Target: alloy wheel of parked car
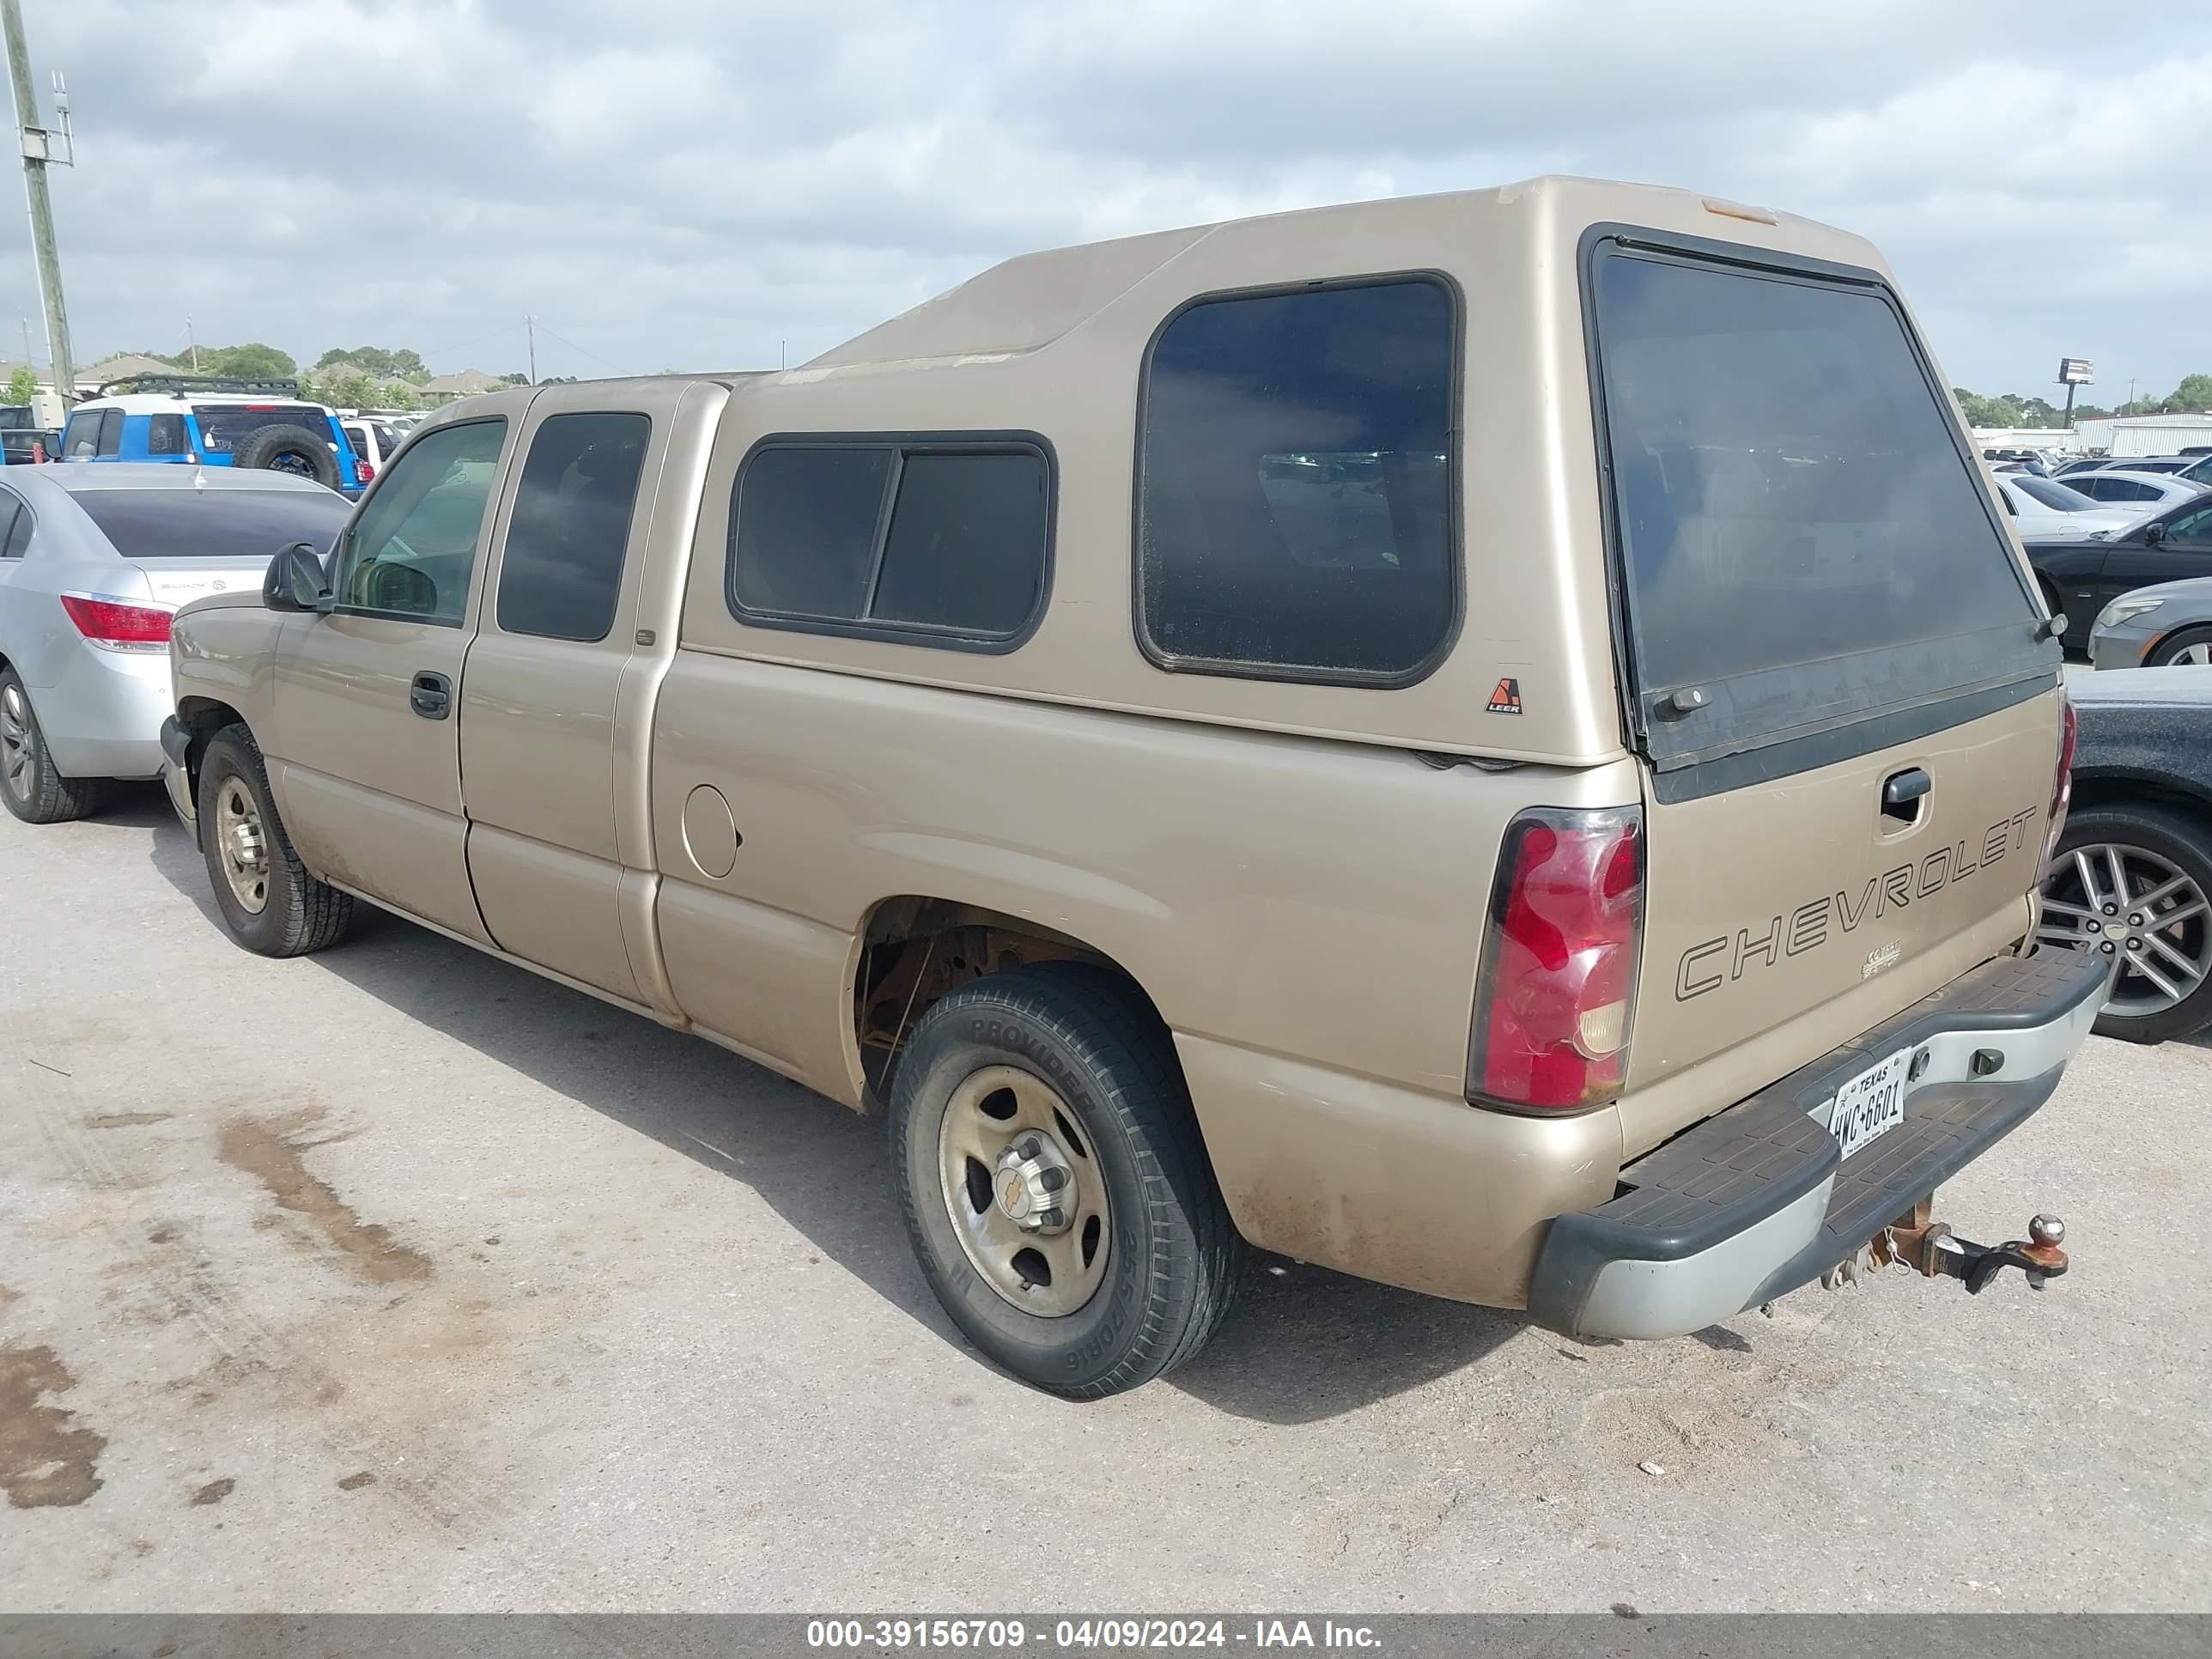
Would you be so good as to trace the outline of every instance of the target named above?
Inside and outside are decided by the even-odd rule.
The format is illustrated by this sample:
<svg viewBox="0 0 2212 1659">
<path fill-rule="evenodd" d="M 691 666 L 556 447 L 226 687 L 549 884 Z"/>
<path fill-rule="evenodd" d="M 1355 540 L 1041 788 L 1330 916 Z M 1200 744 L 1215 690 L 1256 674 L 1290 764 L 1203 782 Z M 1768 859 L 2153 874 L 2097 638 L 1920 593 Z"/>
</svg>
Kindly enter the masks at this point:
<svg viewBox="0 0 2212 1659">
<path fill-rule="evenodd" d="M 0 670 L 0 797 L 11 814 L 26 823 L 47 824 L 74 820 L 94 810 L 101 798 L 101 780 L 64 777 L 56 770 L 26 689 L 15 670 Z"/>
<path fill-rule="evenodd" d="M 2202 830 L 2160 809 L 2128 806 L 2090 809 L 2071 821 L 2045 878 L 2039 939 L 2045 945 L 2094 950 L 2116 961 L 2118 969 L 2096 1029 L 2103 1034 L 2154 1042 L 2191 1030 L 2212 1016 L 2212 860 Z"/>
<path fill-rule="evenodd" d="M 2212 629 L 2194 629 L 2179 632 L 2160 641 L 2145 658 L 2145 665 L 2212 665 Z"/>
</svg>

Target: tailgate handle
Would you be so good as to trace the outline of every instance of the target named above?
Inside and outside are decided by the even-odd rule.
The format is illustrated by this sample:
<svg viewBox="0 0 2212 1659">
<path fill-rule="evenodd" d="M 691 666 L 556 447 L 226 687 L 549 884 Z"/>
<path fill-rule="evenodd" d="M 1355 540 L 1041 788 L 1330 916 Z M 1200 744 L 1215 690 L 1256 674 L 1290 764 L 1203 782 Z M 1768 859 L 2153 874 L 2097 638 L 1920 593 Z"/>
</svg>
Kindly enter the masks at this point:
<svg viewBox="0 0 2212 1659">
<path fill-rule="evenodd" d="M 1886 780 L 1882 790 L 1882 811 L 1885 816 L 1909 823 L 1917 818 L 1919 809 L 1917 804 L 1932 791 L 1932 781 L 1924 769 L 1914 767 L 1893 775 Z"/>
</svg>

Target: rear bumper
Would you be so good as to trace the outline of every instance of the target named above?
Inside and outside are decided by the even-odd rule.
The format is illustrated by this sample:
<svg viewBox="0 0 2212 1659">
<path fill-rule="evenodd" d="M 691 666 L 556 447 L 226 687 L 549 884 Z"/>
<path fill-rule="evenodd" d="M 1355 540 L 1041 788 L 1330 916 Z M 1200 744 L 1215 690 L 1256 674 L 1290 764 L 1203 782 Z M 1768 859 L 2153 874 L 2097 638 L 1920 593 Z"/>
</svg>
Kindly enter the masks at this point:
<svg viewBox="0 0 2212 1659">
<path fill-rule="evenodd" d="M 43 736 L 57 769 L 66 777 L 151 779 L 160 773 L 163 757 L 156 738 L 161 720 L 171 707 L 169 660 L 167 653 L 111 652 L 84 645 L 62 653 L 60 672 L 53 686 L 33 690 L 33 696 Z"/>
<path fill-rule="evenodd" d="M 2106 989 L 2106 959 L 2090 952 L 2054 951 L 1984 963 L 1928 999 L 1740 1104 L 1706 1121 L 1620 1172 L 1626 1192 L 1596 1207 L 1559 1216 L 1544 1238 L 1530 1287 L 1529 1310 L 1540 1324 L 1574 1336 L 1652 1338 L 1688 1334 L 1808 1283 L 1846 1258 L 2023 1121 L 2047 1099 L 2097 1017 Z M 1904 1120 L 1845 1162 L 1826 1122 L 1838 1087 L 1888 1055 L 1913 1048 L 1919 1074 L 1906 1084 Z"/>
</svg>

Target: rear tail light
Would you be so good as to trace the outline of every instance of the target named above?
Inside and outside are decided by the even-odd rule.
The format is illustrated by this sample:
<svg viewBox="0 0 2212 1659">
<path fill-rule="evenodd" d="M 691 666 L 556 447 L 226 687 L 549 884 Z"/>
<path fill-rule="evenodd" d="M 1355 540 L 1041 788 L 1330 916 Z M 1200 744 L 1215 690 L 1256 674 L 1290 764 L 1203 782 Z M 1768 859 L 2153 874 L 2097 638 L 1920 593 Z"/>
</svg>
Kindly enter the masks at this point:
<svg viewBox="0 0 2212 1659">
<path fill-rule="evenodd" d="M 1575 1111 L 1616 1098 L 1626 1077 L 1639 951 L 1644 857 L 1640 808 L 1595 811 L 1537 809 L 1519 814 L 1507 830 L 1488 922 L 1473 1021 L 1467 1094 L 1473 1103 L 1526 1112 Z"/>
<path fill-rule="evenodd" d="M 165 652 L 169 643 L 173 612 L 168 609 L 90 595 L 65 593 L 59 599 L 65 611 L 88 642 L 102 648 L 123 652 Z"/>
<path fill-rule="evenodd" d="M 356 459 L 355 463 L 356 482 L 364 485 L 372 481 L 374 476 L 374 468 L 372 464 L 364 459 Z"/>
<path fill-rule="evenodd" d="M 2061 738 L 2049 813 L 2049 823 L 2044 854 L 2046 863 L 2054 854 L 2070 807 L 2072 771 L 2076 752 L 2078 732 L 2078 713 L 2069 699 L 2063 699 Z"/>
</svg>

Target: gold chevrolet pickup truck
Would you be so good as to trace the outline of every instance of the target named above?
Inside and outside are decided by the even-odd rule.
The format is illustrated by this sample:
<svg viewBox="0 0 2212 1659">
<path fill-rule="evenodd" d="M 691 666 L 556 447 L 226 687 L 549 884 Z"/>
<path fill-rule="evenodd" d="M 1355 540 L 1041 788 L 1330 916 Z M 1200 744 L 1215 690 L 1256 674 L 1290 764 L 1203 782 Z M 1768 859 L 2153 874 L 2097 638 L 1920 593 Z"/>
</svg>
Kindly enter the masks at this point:
<svg viewBox="0 0 2212 1659">
<path fill-rule="evenodd" d="M 332 947 L 363 901 L 743 1055 L 889 1124 L 897 1205 L 933 1291 L 989 1358 L 1041 1388 L 1092 1398 L 1137 1385 L 1196 1352 L 1228 1308 L 1247 1244 L 1598 1338 L 1689 1334 L 1815 1280 L 1898 1262 L 1978 1289 L 2008 1266 L 2039 1285 L 2066 1266 L 2056 1218 L 1984 1247 L 1932 1218 L 1934 1189 L 2043 1104 L 2099 1011 L 2102 958 L 2033 951 L 2038 870 L 2065 810 L 2071 726 L 2051 622 L 1928 355 L 1874 247 L 1821 224 L 1679 191 L 1553 179 L 1187 228 L 1014 258 L 793 370 L 521 387 L 456 404 L 413 433 L 329 554 L 279 552 L 264 591 L 191 604 L 175 620 L 168 778 L 237 941 L 278 957 Z"/>
</svg>

